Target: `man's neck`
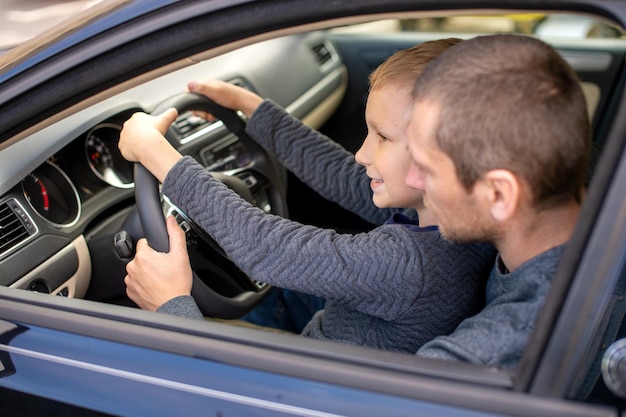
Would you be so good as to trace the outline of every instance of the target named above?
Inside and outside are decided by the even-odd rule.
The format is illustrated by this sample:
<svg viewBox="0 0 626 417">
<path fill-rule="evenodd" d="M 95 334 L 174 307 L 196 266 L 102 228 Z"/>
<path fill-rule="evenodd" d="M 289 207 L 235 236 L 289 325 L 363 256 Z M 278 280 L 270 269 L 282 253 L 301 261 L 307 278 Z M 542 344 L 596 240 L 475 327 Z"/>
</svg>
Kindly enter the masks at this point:
<svg viewBox="0 0 626 417">
<path fill-rule="evenodd" d="M 495 243 L 504 264 L 509 271 L 513 271 L 525 262 L 555 247 L 566 243 L 571 237 L 580 209 L 580 205 L 573 202 L 556 208 L 539 211 L 530 211 L 512 220 L 499 240 Z"/>
<path fill-rule="evenodd" d="M 415 207 L 418 215 L 418 223 L 420 227 L 424 227 L 433 226 L 438 224 L 436 217 L 427 209 L 423 206 Z"/>
</svg>

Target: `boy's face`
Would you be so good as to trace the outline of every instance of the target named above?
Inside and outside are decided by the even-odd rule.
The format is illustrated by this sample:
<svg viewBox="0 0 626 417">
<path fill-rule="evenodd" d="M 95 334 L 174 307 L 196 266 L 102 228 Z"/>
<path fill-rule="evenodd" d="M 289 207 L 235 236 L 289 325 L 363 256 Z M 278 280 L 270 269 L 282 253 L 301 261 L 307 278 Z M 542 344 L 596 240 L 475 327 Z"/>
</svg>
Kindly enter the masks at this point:
<svg viewBox="0 0 626 417">
<path fill-rule="evenodd" d="M 407 150 L 406 133 L 406 127 L 410 114 L 410 93 L 408 88 L 402 89 L 392 85 L 386 85 L 375 89 L 370 92 L 367 103 L 365 116 L 368 132 L 363 144 L 355 156 L 358 163 L 366 167 L 367 173 L 371 180 L 370 185 L 373 192 L 373 201 L 376 206 L 382 208 L 405 208 L 412 207 L 418 209 L 423 207 L 422 192 L 410 187 L 404 182 L 410 165 L 410 157 Z"/>
<path fill-rule="evenodd" d="M 413 109 L 407 132 L 409 153 L 411 157 L 411 164 L 405 180 L 407 185 L 423 191 L 424 204 L 438 220 L 439 229 L 442 235 L 452 241 L 458 242 L 481 241 L 489 241 L 493 233 L 491 219 L 478 201 L 474 188 L 470 193 L 465 189 L 457 177 L 455 166 L 450 157 L 438 148 L 435 138 L 439 115 L 439 108 L 431 102 L 425 101 L 417 101 Z"/>
</svg>

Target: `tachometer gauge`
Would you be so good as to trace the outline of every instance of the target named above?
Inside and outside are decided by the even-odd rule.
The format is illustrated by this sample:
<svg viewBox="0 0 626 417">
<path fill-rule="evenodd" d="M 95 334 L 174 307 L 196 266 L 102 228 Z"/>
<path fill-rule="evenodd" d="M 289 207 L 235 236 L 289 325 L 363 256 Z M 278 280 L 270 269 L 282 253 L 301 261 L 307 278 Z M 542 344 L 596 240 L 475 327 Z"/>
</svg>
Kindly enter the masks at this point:
<svg viewBox="0 0 626 417">
<path fill-rule="evenodd" d="M 121 126 L 110 123 L 104 123 L 95 127 L 88 133 L 86 138 L 85 147 L 87 162 L 91 169 L 100 179 L 113 186 L 121 188 L 131 188 L 133 185 L 132 168 L 132 164 L 124 159 L 118 149 L 118 145 L 121 128 Z"/>
<path fill-rule="evenodd" d="M 45 218 L 49 218 L 50 206 L 48 192 L 47 188 L 44 182 L 37 174 L 33 172 L 28 175 L 22 182 L 23 191 L 28 201 L 35 210 Z"/>
<path fill-rule="evenodd" d="M 23 179 L 21 183 L 23 192 L 31 207 L 42 217 L 48 221 L 56 225 L 65 226 L 70 225 L 76 221 L 80 212 L 80 204 L 78 194 L 75 188 L 66 175 L 55 165 L 47 161 Z"/>
</svg>

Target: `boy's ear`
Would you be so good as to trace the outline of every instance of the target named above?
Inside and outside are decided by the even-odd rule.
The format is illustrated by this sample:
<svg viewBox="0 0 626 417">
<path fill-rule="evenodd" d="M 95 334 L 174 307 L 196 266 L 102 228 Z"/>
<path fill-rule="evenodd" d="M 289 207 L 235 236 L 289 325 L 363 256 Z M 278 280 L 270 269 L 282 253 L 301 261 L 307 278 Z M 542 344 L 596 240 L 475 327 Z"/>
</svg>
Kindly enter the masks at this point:
<svg viewBox="0 0 626 417">
<path fill-rule="evenodd" d="M 522 188 L 519 179 L 510 171 L 501 169 L 497 169 L 486 172 L 480 181 L 480 187 L 483 200 L 487 205 L 493 219 L 501 222 L 510 219 L 517 210 L 521 198 L 520 193 Z"/>
</svg>

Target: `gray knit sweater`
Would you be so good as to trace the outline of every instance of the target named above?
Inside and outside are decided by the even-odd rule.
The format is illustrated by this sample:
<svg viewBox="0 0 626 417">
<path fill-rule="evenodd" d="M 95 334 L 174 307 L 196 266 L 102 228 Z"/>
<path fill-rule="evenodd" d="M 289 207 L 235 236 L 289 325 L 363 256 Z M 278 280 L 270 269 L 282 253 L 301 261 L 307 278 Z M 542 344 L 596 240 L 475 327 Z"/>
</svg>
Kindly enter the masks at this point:
<svg viewBox="0 0 626 417">
<path fill-rule="evenodd" d="M 478 314 L 463 321 L 452 335 L 439 337 L 424 345 L 418 352 L 418 356 L 492 366 L 513 370 L 517 366 L 527 343 L 557 267 L 564 249 L 563 245 L 549 250 L 526 262 L 512 272 L 504 272 L 499 256 L 488 281 L 486 295 L 487 306 Z"/>
<path fill-rule="evenodd" d="M 251 278 L 274 285 L 327 298 L 325 309 L 317 313 L 303 332 L 305 336 L 396 351 L 414 352 L 428 340 L 453 331 L 460 322 L 483 306 L 484 285 L 495 257 L 495 251 L 490 245 L 459 245 L 445 241 L 434 227 L 421 229 L 416 226 L 415 210 L 381 210 L 374 206 L 365 169 L 355 162 L 354 156 L 329 139 L 305 126 L 270 101 L 265 101 L 254 114 L 246 128 L 249 134 L 278 157 L 285 166 L 322 195 L 375 224 L 380 224 L 395 213 L 398 220 L 383 224 L 367 233 L 344 234 L 299 223 L 266 213 L 247 202 L 211 176 L 204 168 L 190 157 L 183 158 L 169 172 L 163 185 L 163 192 L 216 240 L 232 260 Z M 191 297 L 178 297 L 161 306 L 160 312 L 202 318 Z M 398 215 L 402 211 L 409 217 Z"/>
</svg>

